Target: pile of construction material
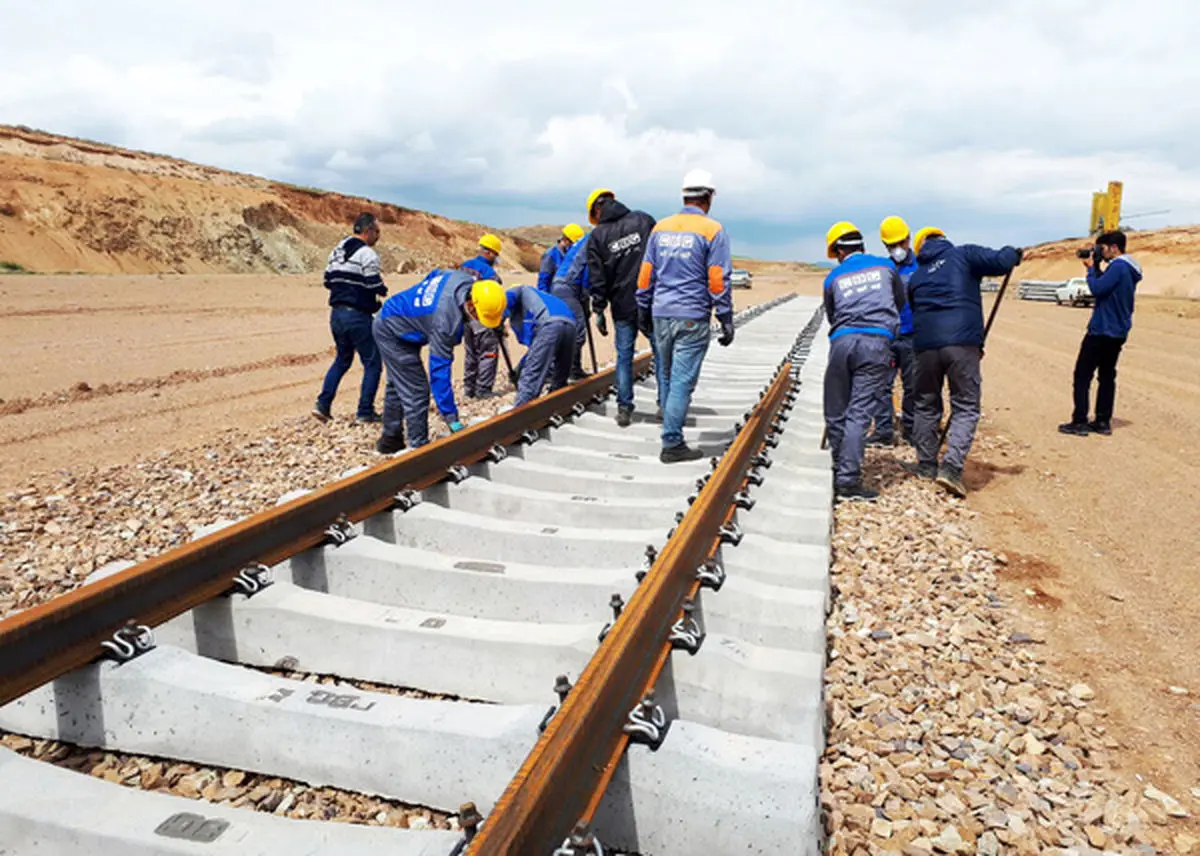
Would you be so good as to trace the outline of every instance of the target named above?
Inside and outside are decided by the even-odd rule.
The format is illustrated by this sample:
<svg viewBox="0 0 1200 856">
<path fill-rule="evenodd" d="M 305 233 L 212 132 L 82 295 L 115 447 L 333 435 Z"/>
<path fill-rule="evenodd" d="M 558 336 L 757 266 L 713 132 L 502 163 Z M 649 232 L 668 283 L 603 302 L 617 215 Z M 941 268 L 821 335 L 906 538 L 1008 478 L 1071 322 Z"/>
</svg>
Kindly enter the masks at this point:
<svg viewBox="0 0 1200 856">
<path fill-rule="evenodd" d="M 1065 280 L 1054 281 L 1022 280 L 1019 284 L 1018 294 L 1020 299 L 1049 302 L 1055 302 L 1057 298 L 1057 290 L 1065 284 Z"/>
</svg>

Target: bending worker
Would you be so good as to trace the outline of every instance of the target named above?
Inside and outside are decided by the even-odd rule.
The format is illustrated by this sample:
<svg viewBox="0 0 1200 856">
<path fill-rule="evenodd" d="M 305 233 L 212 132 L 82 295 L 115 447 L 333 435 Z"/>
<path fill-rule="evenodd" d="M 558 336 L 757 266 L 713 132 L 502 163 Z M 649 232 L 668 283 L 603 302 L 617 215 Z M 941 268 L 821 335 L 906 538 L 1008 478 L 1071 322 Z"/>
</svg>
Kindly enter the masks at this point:
<svg viewBox="0 0 1200 856">
<path fill-rule="evenodd" d="M 901 422 L 904 439 L 911 443 L 915 400 L 915 355 L 912 342 L 913 325 L 911 308 L 907 303 L 900 309 L 898 334 L 892 344 L 893 361 L 875 417 L 875 430 L 867 440 L 867 445 L 890 446 L 895 442 L 894 412 L 892 391 L 898 373 L 900 377 L 902 391 Z M 911 250 L 911 236 L 908 224 L 899 216 L 889 216 L 880 224 L 880 238 L 897 269 L 902 283 L 906 286 L 917 265 L 915 253 Z"/>
<path fill-rule="evenodd" d="M 710 340 L 710 320 L 714 311 L 721 327 L 720 344 L 727 347 L 734 339 L 731 288 L 731 255 L 728 236 L 721 224 L 708 216 L 715 193 L 711 174 L 695 169 L 685 176 L 682 189 L 683 209 L 655 225 L 638 276 L 638 328 L 655 343 L 656 376 L 663 416 L 661 462 L 666 463 L 695 460 L 705 455 L 700 449 L 690 447 L 684 442 L 683 428 L 692 396 Z"/>
<path fill-rule="evenodd" d="M 865 254 L 863 235 L 852 223 L 841 221 L 831 226 L 826 238 L 828 256 L 839 262 L 824 281 L 824 308 L 830 327 L 830 346 L 824 382 L 824 408 L 828 440 L 834 463 L 835 500 L 875 500 L 879 493 L 862 486 L 861 475 L 867 430 L 890 375 L 892 344 L 899 326 L 899 311 L 906 301 L 904 287 L 893 261 Z"/>
<path fill-rule="evenodd" d="M 637 281 L 648 238 L 655 225 L 655 219 L 643 211 L 633 211 L 616 199 L 613 191 L 599 187 L 588 196 L 587 205 L 590 222 L 595 226 L 588 240 L 587 259 L 591 295 L 597 330 L 602 336 L 607 336 L 607 325 L 604 313 L 606 307 L 611 306 L 615 337 L 617 401 L 618 405 L 617 424 L 624 428 L 630 424 L 634 410 L 633 363 L 637 331 Z"/>
<path fill-rule="evenodd" d="M 584 235 L 567 252 L 553 278 L 551 293 L 566 304 L 575 315 L 576 324 L 573 356 L 570 374 L 570 380 L 581 379 L 587 375 L 582 366 L 582 348 L 587 341 L 590 306 L 590 294 L 586 247 L 590 236 Z"/>
<path fill-rule="evenodd" d="M 550 393 L 566 385 L 568 377 L 575 335 L 575 316 L 567 305 L 553 295 L 541 292 L 536 287 L 523 285 L 510 288 L 506 294 L 506 310 L 517 341 L 527 348 L 517 382 L 517 395 L 513 406 L 518 407 L 536 398 L 546 385 L 547 375 L 553 371 L 549 386 Z M 480 321 L 490 328 L 498 328 L 504 317 L 485 316 L 480 312 Z"/>
<path fill-rule="evenodd" d="M 927 227 L 918 231 L 913 242 L 919 266 L 908 282 L 908 294 L 913 310 L 917 397 L 914 418 L 914 443 L 918 460 L 916 471 L 920 477 L 933 478 L 947 491 L 961 498 L 967 494 L 961 477 L 981 413 L 981 362 L 984 330 L 981 290 L 982 277 L 1004 275 L 1021 263 L 1022 251 L 1009 246 L 998 250 L 968 244 L 954 246 L 940 229 Z M 940 425 L 943 412 L 942 389 L 949 382 L 951 412 L 946 451 L 939 468 Z"/>
<path fill-rule="evenodd" d="M 464 395 L 468 398 L 486 398 L 491 397 L 496 374 L 499 343 L 496 331 L 477 323 L 469 323 L 464 332 Z M 482 235 L 479 241 L 479 255 L 461 264 L 460 269 L 472 272 L 479 280 L 492 280 L 502 284 L 502 280 L 494 268 L 502 249 L 502 245 L 498 237 L 490 233 Z"/>
<path fill-rule="evenodd" d="M 503 286 L 493 280 L 475 280 L 471 273 L 460 270 L 436 269 L 416 285 L 388 299 L 374 323 L 374 337 L 382 354 L 387 373 L 383 417 L 383 432 L 375 447 L 381 454 L 392 454 L 405 448 L 405 433 L 410 447 L 417 448 L 428 443 L 428 412 L 431 386 L 435 405 L 452 433 L 462 429 L 453 392 L 452 377 L 453 349 L 463 337 L 464 326 L 476 320 L 489 329 L 497 326 L 503 318 L 506 302 Z M 421 362 L 421 348 L 429 346 L 429 376 Z"/>
<path fill-rule="evenodd" d="M 584 237 L 584 230 L 577 224 L 571 223 L 563 227 L 561 237 L 542 255 L 538 275 L 537 286 L 540 291 L 547 292 L 551 291 L 554 277 L 569 250 Z"/>
</svg>

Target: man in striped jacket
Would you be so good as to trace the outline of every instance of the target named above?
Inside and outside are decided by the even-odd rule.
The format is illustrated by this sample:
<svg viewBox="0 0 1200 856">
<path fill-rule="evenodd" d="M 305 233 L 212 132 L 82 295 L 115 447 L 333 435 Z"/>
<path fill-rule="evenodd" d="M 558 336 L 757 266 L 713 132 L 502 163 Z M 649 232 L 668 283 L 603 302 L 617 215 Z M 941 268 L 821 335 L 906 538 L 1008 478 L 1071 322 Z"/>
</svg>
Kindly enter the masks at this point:
<svg viewBox="0 0 1200 856">
<path fill-rule="evenodd" d="M 331 420 L 331 407 L 341 380 L 353 363 L 354 353 L 358 353 L 364 371 L 356 417 L 357 421 L 364 423 L 379 423 L 381 419 L 374 406 L 382 371 L 381 357 L 372 332 L 372 317 L 378 310 L 387 291 L 380 272 L 380 258 L 373 248 L 381 234 L 375 215 L 364 212 L 357 217 L 353 225 L 354 234 L 340 241 L 330 255 L 324 275 L 324 285 L 329 291 L 330 325 L 336 349 L 335 360 L 329 369 L 312 413 L 319 421 Z"/>
</svg>

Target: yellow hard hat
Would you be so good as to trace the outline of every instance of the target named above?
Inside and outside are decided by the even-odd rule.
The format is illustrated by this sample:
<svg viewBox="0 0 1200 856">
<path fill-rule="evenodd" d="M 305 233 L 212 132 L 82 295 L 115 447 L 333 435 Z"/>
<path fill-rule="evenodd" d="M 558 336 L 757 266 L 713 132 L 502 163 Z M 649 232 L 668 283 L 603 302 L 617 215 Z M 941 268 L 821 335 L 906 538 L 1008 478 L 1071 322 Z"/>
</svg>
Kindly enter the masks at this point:
<svg viewBox="0 0 1200 856">
<path fill-rule="evenodd" d="M 827 254 L 829 258 L 836 258 L 835 246 L 839 240 L 852 233 L 856 233 L 861 234 L 855 225 L 847 221 L 839 221 L 828 230 L 826 238 Z"/>
<path fill-rule="evenodd" d="M 478 319 L 485 327 L 496 328 L 501 324 L 507 305 L 507 296 L 501 284 L 495 280 L 485 279 L 474 283 L 471 290 L 471 299 Z"/>
<path fill-rule="evenodd" d="M 479 240 L 479 246 L 484 249 L 490 250 L 500 256 L 502 249 L 502 245 L 500 240 L 495 234 L 487 233 L 482 236 Z"/>
<path fill-rule="evenodd" d="M 924 227 L 916 233 L 913 243 L 913 253 L 919 253 L 926 239 L 932 236 L 938 236 L 945 237 L 945 233 L 940 228 L 934 227 Z"/>
<path fill-rule="evenodd" d="M 907 223 L 899 216 L 892 215 L 884 219 L 880 226 L 880 238 L 885 245 L 890 246 L 900 243 L 910 236 L 910 229 Z"/>
<path fill-rule="evenodd" d="M 575 223 L 570 223 L 565 226 L 562 231 L 563 236 L 564 236 L 573 242 L 579 241 L 585 234 L 582 227 Z"/>
<path fill-rule="evenodd" d="M 612 190 L 605 188 L 597 188 L 590 193 L 587 200 L 587 209 L 590 222 L 595 225 L 599 222 L 593 211 L 596 201 L 602 196 L 606 195 L 615 196 L 615 194 Z"/>
</svg>

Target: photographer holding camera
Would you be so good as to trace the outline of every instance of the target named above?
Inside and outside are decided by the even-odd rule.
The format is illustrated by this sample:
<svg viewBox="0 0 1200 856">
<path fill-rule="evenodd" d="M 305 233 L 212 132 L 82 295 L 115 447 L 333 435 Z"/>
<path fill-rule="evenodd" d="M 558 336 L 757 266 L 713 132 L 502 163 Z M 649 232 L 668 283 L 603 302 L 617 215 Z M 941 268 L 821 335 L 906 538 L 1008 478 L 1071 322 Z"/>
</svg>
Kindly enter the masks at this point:
<svg viewBox="0 0 1200 856">
<path fill-rule="evenodd" d="M 1107 435 L 1112 433 L 1111 420 L 1115 397 L 1116 363 L 1131 328 L 1136 286 L 1143 276 L 1141 268 L 1135 260 L 1125 255 L 1126 237 L 1123 232 L 1116 230 L 1100 234 L 1091 250 L 1081 250 L 1077 252 L 1087 270 L 1087 284 L 1096 302 L 1076 361 L 1073 383 L 1074 409 L 1071 421 L 1058 427 L 1060 433 L 1082 436 L 1092 433 Z M 1094 420 L 1088 421 L 1090 388 L 1093 375 L 1099 375 Z M 1100 268 L 1104 262 L 1108 266 L 1101 272 Z"/>
</svg>

